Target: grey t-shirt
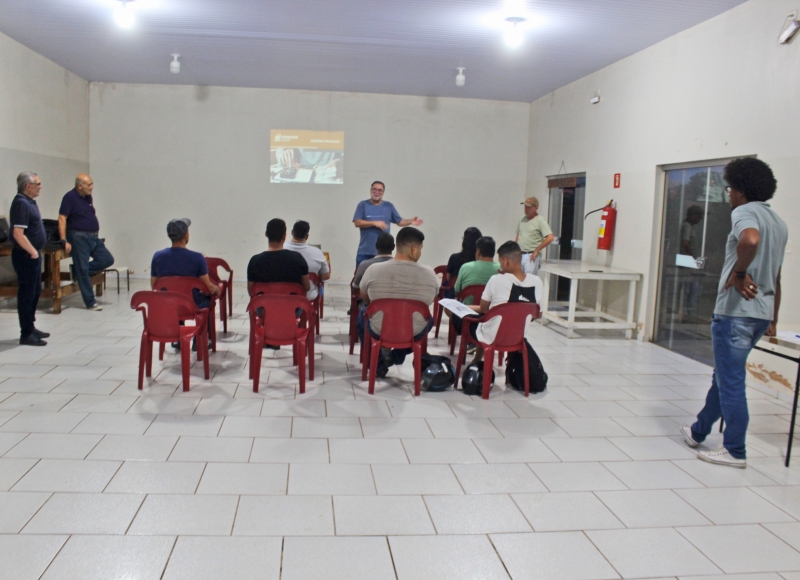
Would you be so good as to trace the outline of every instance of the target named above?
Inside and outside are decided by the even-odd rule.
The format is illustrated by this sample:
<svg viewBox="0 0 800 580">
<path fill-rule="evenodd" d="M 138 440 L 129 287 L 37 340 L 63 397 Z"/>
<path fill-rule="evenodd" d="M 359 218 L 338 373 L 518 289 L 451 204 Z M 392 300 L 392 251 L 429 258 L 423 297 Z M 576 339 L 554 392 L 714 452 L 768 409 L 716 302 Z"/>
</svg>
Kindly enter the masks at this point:
<svg viewBox="0 0 800 580">
<path fill-rule="evenodd" d="M 433 269 L 429 266 L 409 261 L 393 259 L 382 263 L 372 264 L 366 271 L 361 281 L 360 287 L 361 291 L 366 293 L 371 301 L 383 298 L 394 298 L 420 301 L 427 305 L 431 305 L 439 289 L 439 280 Z M 415 335 L 423 331 L 429 321 L 415 313 L 413 326 Z M 378 312 L 370 320 L 370 326 L 372 330 L 379 334 L 382 325 L 383 313 Z"/>
<path fill-rule="evenodd" d="M 301 243 L 291 241 L 284 243 L 284 249 L 294 251 L 300 253 L 304 258 L 308 266 L 309 272 L 321 275 L 326 274 L 330 272 L 330 268 L 322 251 L 318 248 L 311 246 L 306 243 Z M 310 287 L 306 297 L 310 300 L 314 300 L 318 294 L 318 287 L 312 282 L 310 282 Z"/>
<path fill-rule="evenodd" d="M 373 258 L 366 260 L 360 263 L 356 271 L 352 284 L 354 288 L 360 288 L 360 283 L 367 268 L 373 264 L 388 261 L 394 259 L 390 253 L 389 255 L 379 255 Z"/>
<path fill-rule="evenodd" d="M 734 209 L 731 215 L 732 229 L 726 244 L 726 254 L 718 289 L 718 294 L 714 313 L 719 315 L 774 320 L 774 305 L 777 275 L 782 264 L 788 237 L 788 230 L 784 221 L 764 202 L 750 202 Z M 737 259 L 737 245 L 743 231 L 750 228 L 758 230 L 760 239 L 756 256 L 747 271 L 759 288 L 754 300 L 747 301 L 732 287 L 724 290 Z"/>
</svg>

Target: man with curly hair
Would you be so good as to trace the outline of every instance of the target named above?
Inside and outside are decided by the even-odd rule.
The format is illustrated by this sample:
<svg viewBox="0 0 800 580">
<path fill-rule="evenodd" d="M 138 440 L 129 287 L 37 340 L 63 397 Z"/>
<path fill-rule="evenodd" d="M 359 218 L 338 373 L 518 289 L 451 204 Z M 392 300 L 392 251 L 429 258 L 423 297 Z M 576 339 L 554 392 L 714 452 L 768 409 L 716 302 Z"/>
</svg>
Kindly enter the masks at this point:
<svg viewBox="0 0 800 580">
<path fill-rule="evenodd" d="M 777 184 L 770 167 L 756 158 L 739 158 L 726 165 L 724 175 L 732 211 L 732 230 L 727 241 L 725 258 L 711 327 L 715 364 L 712 382 L 704 407 L 692 426 L 683 425 L 681 430 L 688 445 L 696 449 L 711 432 L 713 424 L 721 418 L 726 422 L 722 445 L 718 450 L 699 451 L 698 458 L 711 463 L 741 468 L 746 468 L 745 440 L 749 419 L 745 388 L 746 364 L 749 353 L 762 336 L 775 334 L 781 295 L 780 272 L 788 236 L 787 225 L 766 202 L 774 196 Z"/>
</svg>

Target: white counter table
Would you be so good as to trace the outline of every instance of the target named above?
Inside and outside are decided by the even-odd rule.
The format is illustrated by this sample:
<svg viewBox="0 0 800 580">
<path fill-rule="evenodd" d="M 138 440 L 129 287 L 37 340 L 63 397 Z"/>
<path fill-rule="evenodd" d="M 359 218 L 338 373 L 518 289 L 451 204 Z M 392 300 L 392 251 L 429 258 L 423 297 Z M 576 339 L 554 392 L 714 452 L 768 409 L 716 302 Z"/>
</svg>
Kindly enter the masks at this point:
<svg viewBox="0 0 800 580">
<path fill-rule="evenodd" d="M 624 330 L 627 339 L 631 339 L 636 325 L 633 319 L 636 293 L 636 284 L 642 277 L 641 273 L 579 261 L 549 260 L 542 263 L 539 269 L 539 275 L 544 283 L 544 296 L 541 301 L 542 325 L 552 322 L 566 328 L 568 338 L 573 337 L 575 329 L 601 329 Z M 629 289 L 626 319 L 616 317 L 602 310 L 604 281 L 629 281 Z M 581 280 L 597 280 L 598 288 L 595 309 L 577 304 L 578 285 Z M 570 297 L 568 302 L 549 302 L 551 278 L 559 276 L 570 279 Z M 551 309 L 554 305 L 559 309 Z"/>
</svg>

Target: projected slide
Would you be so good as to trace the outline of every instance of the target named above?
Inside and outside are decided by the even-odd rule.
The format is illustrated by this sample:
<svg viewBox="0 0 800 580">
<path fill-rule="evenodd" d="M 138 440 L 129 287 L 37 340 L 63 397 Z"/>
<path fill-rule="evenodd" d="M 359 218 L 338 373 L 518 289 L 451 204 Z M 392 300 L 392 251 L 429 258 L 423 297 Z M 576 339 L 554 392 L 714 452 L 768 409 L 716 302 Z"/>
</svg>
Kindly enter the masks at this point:
<svg viewBox="0 0 800 580">
<path fill-rule="evenodd" d="M 270 134 L 270 183 L 279 183 L 343 184 L 344 131 L 334 131 L 277 130 L 273 129 Z"/>
</svg>

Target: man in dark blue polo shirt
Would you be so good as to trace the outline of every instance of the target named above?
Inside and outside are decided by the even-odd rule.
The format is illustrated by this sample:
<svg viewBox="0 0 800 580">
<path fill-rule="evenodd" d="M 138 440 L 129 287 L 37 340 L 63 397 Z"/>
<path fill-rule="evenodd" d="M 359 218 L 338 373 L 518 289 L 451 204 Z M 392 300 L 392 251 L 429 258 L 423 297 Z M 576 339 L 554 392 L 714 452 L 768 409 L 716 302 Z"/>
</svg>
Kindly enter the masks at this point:
<svg viewBox="0 0 800 580">
<path fill-rule="evenodd" d="M 75 188 L 64 195 L 59 212 L 59 234 L 67 252 L 72 254 L 74 275 L 78 283 L 84 303 L 88 309 L 98 311 L 103 309 L 96 302 L 90 278 L 114 264 L 114 258 L 106 248 L 103 239 L 98 237 L 99 225 L 93 204 L 93 180 L 88 174 L 81 174 L 76 177 Z"/>
<path fill-rule="evenodd" d="M 37 174 L 30 172 L 22 172 L 17 178 L 17 194 L 11 204 L 10 215 L 14 243 L 11 256 L 13 266 L 18 278 L 17 306 L 20 325 L 20 344 L 36 346 L 43 346 L 47 344 L 42 338 L 48 337 L 49 333 L 40 331 L 34 327 L 36 309 L 42 288 L 41 275 L 42 259 L 40 253 L 46 242 L 46 236 L 40 212 L 35 199 L 40 195 L 42 184 Z"/>
<path fill-rule="evenodd" d="M 369 199 L 361 201 L 357 206 L 353 219 L 354 226 L 360 230 L 360 240 L 356 258 L 356 268 L 362 262 L 368 259 L 374 258 L 377 254 L 376 244 L 378 236 L 383 232 L 390 233 L 391 224 L 396 224 L 401 227 L 410 226 L 418 226 L 423 224 L 423 220 L 416 216 L 412 218 L 402 218 L 391 202 L 383 201 L 385 189 L 384 183 L 380 181 L 374 181 L 371 186 Z"/>
</svg>

